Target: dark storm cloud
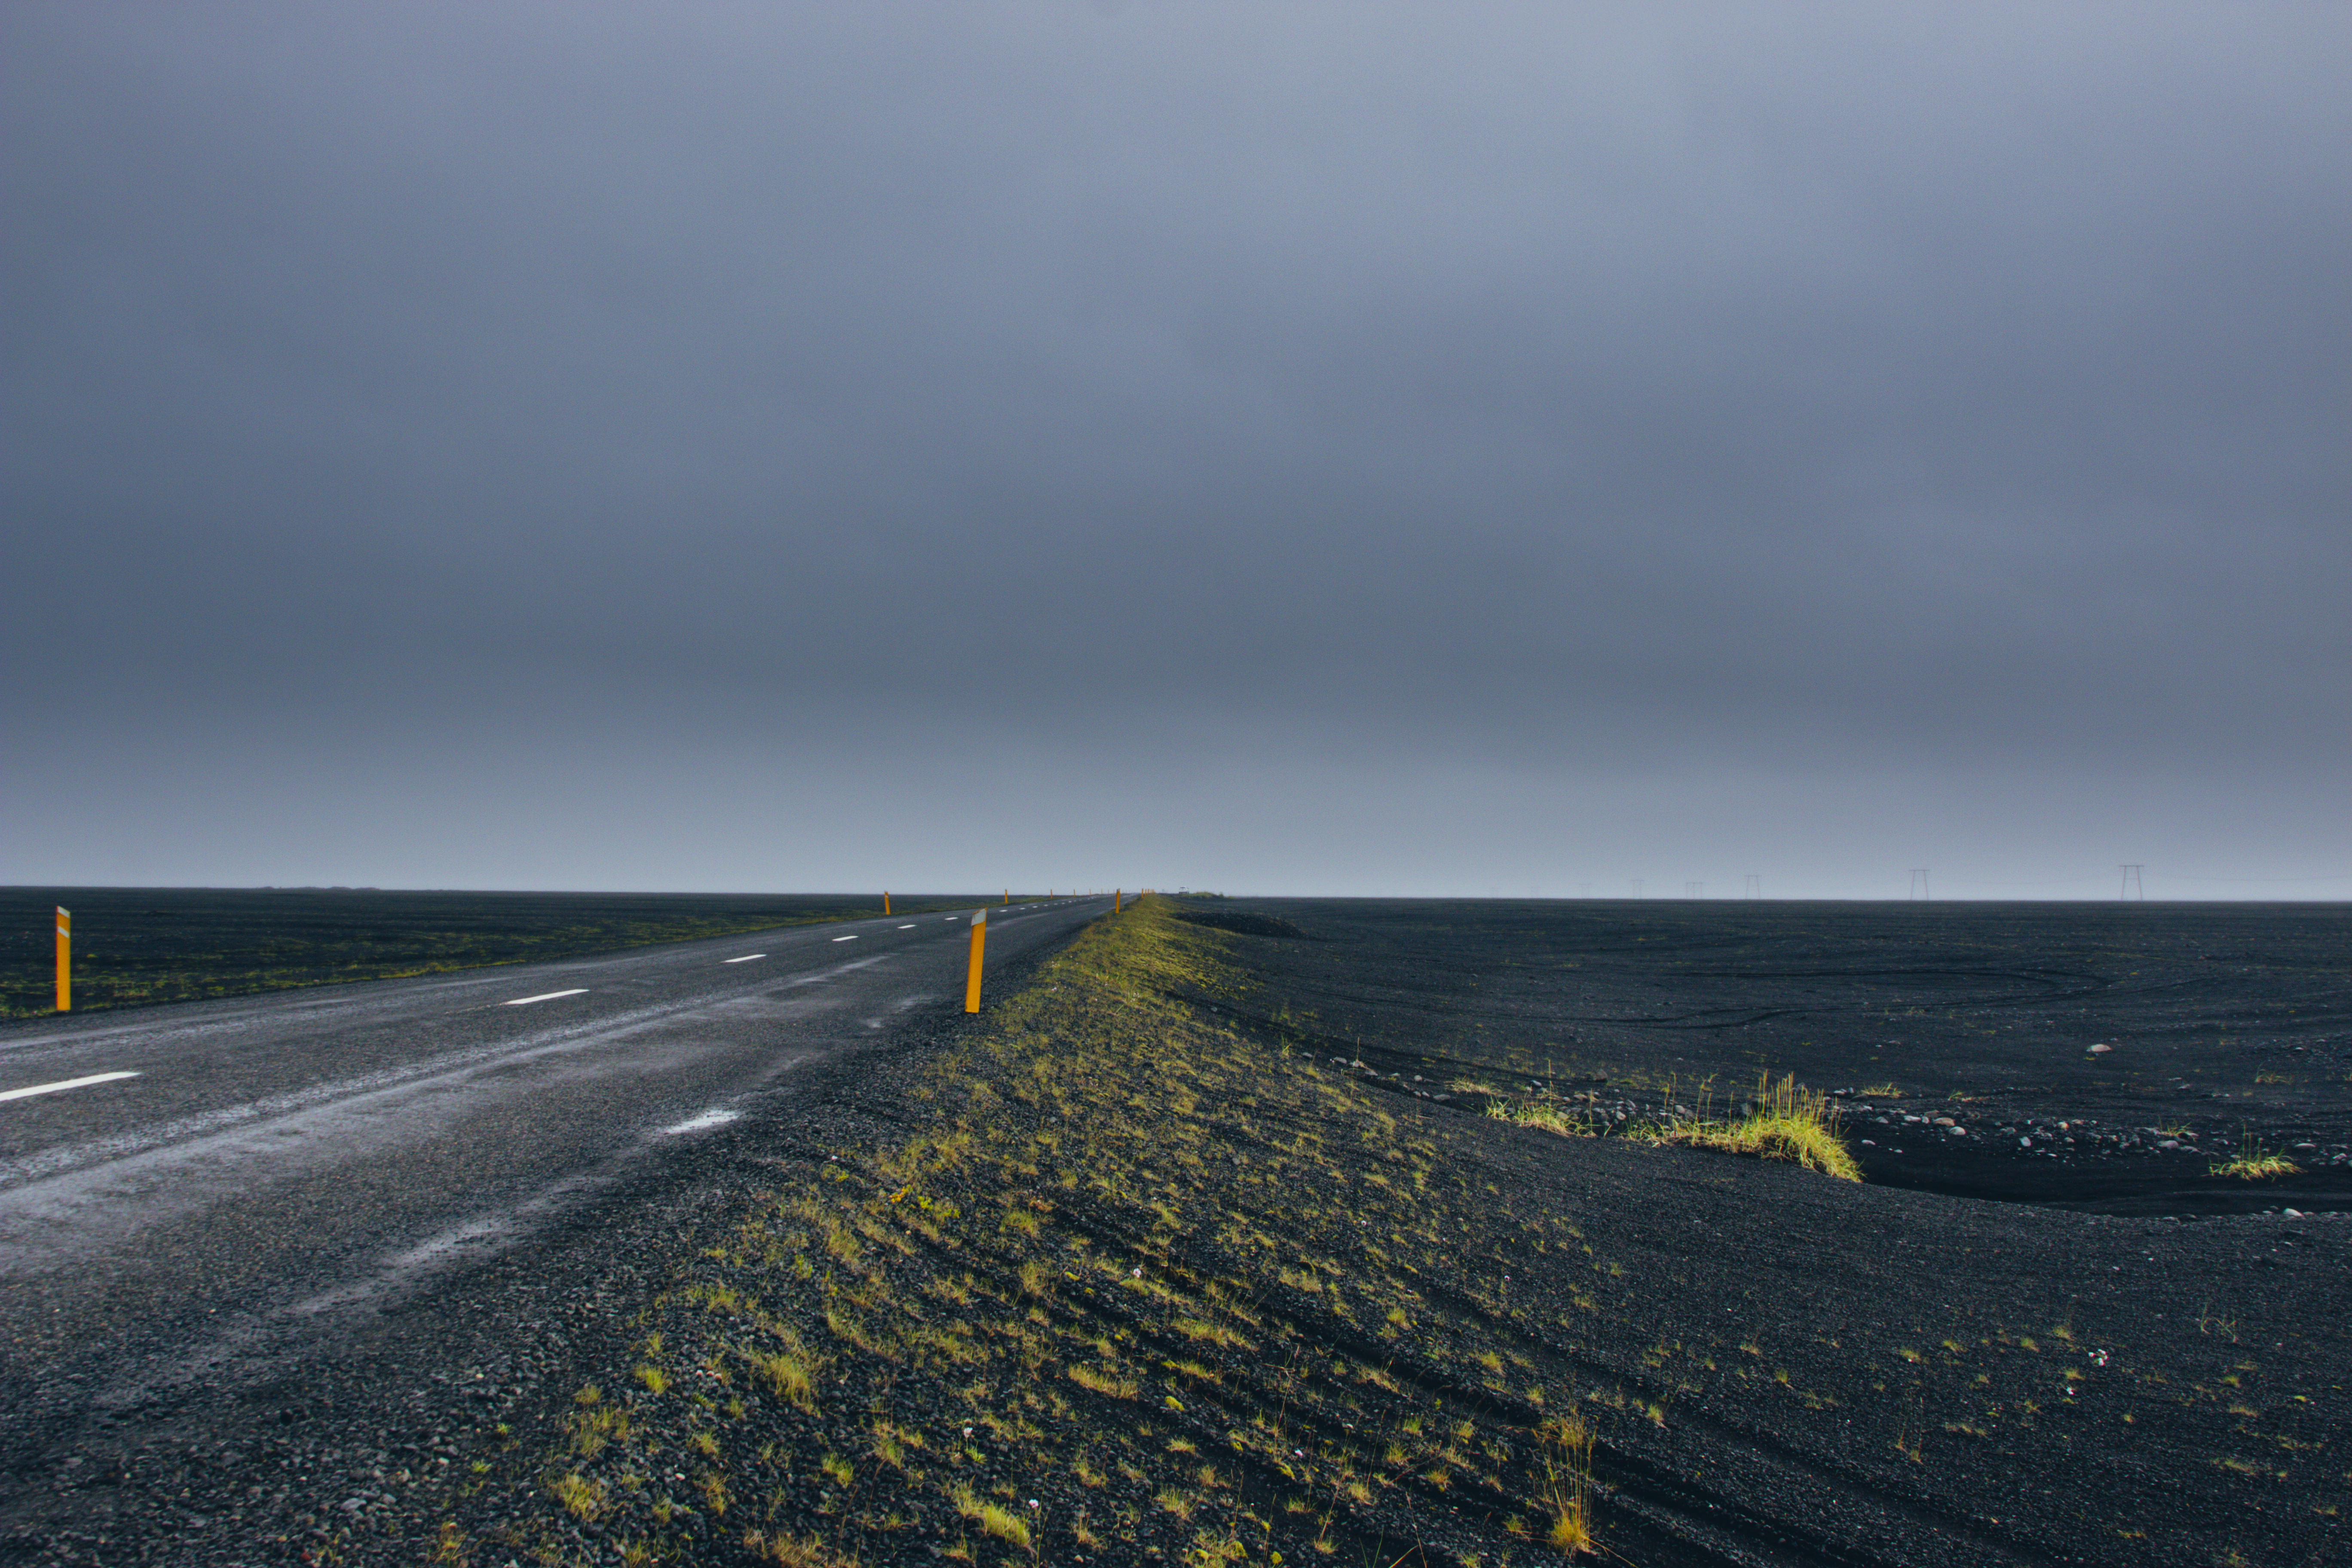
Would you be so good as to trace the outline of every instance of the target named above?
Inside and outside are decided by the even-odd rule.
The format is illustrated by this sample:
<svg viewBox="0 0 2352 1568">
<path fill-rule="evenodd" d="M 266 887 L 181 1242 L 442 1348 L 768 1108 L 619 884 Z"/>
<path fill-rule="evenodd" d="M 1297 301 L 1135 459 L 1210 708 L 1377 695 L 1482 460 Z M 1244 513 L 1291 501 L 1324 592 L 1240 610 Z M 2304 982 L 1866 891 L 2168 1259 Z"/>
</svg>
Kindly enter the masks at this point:
<svg viewBox="0 0 2352 1568">
<path fill-rule="evenodd" d="M 1565 12 L 1555 7 L 16 7 L 6 24 L 9 609 L 14 724 L 86 754 L 137 758 L 140 734 L 374 777 L 494 753 L 513 727 L 596 735 L 610 779 L 774 745 L 906 759 L 1146 739 L 1246 750 L 1267 782 L 1383 769 L 1398 822 L 1472 784 L 1665 772 L 1756 799 L 1889 763 L 2044 781 L 2086 803 L 2153 768 L 2194 820 L 2256 756 L 2307 784 L 2281 808 L 2283 846 L 2341 857 L 2351 560 L 2343 13 L 2331 7 Z M 516 790 L 552 788 L 554 741 L 500 764 Z"/>
</svg>

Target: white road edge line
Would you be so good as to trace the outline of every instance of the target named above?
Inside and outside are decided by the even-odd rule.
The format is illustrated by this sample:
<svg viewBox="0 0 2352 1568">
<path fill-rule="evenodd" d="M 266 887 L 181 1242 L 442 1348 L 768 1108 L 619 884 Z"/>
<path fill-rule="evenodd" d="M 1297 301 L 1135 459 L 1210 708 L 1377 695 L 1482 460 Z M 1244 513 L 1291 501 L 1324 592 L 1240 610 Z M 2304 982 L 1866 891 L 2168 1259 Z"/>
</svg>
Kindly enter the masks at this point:
<svg viewBox="0 0 2352 1568">
<path fill-rule="evenodd" d="M 0 1100 L 10 1100 L 142 1076 L 141 1072 L 131 1070 L 117 1070 L 70 1079 L 12 1089 L 0 1092 Z"/>
<path fill-rule="evenodd" d="M 730 964 L 766 958 L 766 953 L 755 953 L 729 959 L 722 962 Z"/>
<path fill-rule="evenodd" d="M 584 994 L 588 988 L 573 988 L 507 1001 L 503 1005 L 520 1005 Z"/>
<path fill-rule="evenodd" d="M 859 939 L 856 933 L 834 938 L 832 942 L 836 943 Z"/>
</svg>

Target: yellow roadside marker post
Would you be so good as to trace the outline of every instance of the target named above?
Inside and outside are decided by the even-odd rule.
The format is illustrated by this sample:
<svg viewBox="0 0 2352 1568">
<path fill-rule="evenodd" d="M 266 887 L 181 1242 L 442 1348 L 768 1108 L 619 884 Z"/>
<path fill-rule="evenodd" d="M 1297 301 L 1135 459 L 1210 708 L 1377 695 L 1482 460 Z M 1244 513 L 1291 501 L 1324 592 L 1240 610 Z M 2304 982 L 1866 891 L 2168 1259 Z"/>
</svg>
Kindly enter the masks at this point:
<svg viewBox="0 0 2352 1568">
<path fill-rule="evenodd" d="M 885 907 L 885 913 L 886 917 L 892 915 L 890 896 L 886 889 L 883 895 Z"/>
<path fill-rule="evenodd" d="M 1003 901 L 1004 906 L 1009 907 L 1010 901 L 1009 888 L 1005 890 Z"/>
<path fill-rule="evenodd" d="M 56 1007 L 59 1013 L 69 1011 L 71 1005 L 70 945 L 70 912 L 61 906 L 56 908 Z"/>
<path fill-rule="evenodd" d="M 982 959 L 985 935 L 986 911 L 983 906 L 976 911 L 971 921 L 970 954 L 965 1008 L 967 1014 L 977 1014 L 980 1010 L 982 973 Z"/>
<path fill-rule="evenodd" d="M 1115 889 L 1115 900 L 1114 913 L 1119 912 L 1123 906 L 1123 889 Z"/>
</svg>

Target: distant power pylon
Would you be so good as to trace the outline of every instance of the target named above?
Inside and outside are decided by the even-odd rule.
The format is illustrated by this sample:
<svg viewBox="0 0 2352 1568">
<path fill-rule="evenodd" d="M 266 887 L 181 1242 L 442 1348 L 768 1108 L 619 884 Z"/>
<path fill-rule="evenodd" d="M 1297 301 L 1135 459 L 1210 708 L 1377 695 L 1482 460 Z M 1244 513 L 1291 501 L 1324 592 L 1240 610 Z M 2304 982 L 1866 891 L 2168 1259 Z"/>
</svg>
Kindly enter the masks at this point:
<svg viewBox="0 0 2352 1568">
<path fill-rule="evenodd" d="M 1632 879 L 1633 897 L 1637 900 L 1642 897 L 1643 888 L 1643 879 Z"/>
<path fill-rule="evenodd" d="M 1745 876 L 1744 896 L 1748 899 L 1760 900 L 1760 875 L 1751 873 Z"/>
<path fill-rule="evenodd" d="M 1913 868 L 1910 873 L 1910 899 L 1917 900 L 1927 900 L 1929 897 L 1929 871 L 1925 868 Z"/>
<path fill-rule="evenodd" d="M 1685 898 L 1697 899 L 1703 896 L 1704 882 L 1695 881 L 1685 881 Z"/>
<path fill-rule="evenodd" d="M 2144 900 L 2144 889 L 2142 883 L 2143 866 L 2137 865 L 2125 865 L 2120 867 L 2121 876 L 2121 889 L 2119 897 L 2127 900 L 2137 898 Z"/>
<path fill-rule="evenodd" d="M 1592 884 L 1589 882 L 1581 882 L 1580 886 L 1580 897 L 1590 898 L 1592 892 Z"/>
</svg>

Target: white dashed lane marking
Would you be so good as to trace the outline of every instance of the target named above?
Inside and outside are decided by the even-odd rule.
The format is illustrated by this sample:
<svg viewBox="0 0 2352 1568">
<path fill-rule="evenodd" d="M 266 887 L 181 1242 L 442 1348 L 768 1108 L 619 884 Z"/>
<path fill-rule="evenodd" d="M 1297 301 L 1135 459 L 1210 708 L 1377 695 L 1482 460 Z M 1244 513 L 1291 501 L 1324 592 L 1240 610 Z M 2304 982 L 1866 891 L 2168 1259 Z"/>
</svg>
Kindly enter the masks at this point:
<svg viewBox="0 0 2352 1568">
<path fill-rule="evenodd" d="M 905 930 L 917 929 L 912 923 L 898 926 L 897 930 Z"/>
<path fill-rule="evenodd" d="M 730 964 L 766 958 L 766 953 L 755 953 L 729 959 L 722 962 Z"/>
<path fill-rule="evenodd" d="M 510 1000 L 502 1005 L 521 1005 L 573 995 L 585 994 L 587 988 L 573 988 Z"/>
<path fill-rule="evenodd" d="M 138 1071 L 118 1070 L 12 1089 L 0 1092 L 0 1101 L 9 1100 L 70 1089 L 141 1076 Z"/>
<path fill-rule="evenodd" d="M 830 940 L 836 943 L 858 939 L 856 933 L 837 937 Z"/>
</svg>

